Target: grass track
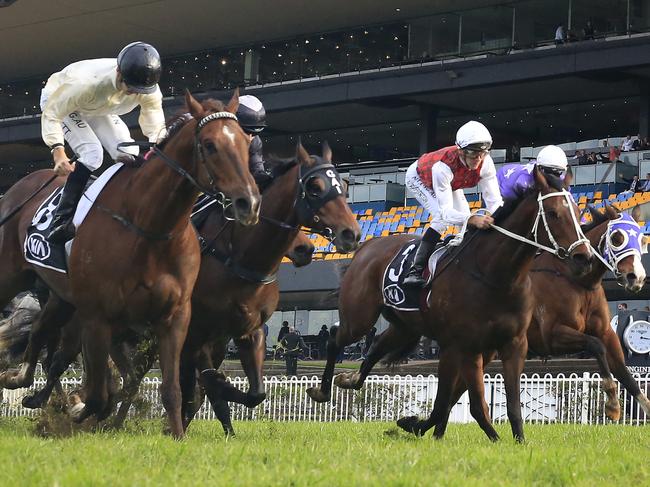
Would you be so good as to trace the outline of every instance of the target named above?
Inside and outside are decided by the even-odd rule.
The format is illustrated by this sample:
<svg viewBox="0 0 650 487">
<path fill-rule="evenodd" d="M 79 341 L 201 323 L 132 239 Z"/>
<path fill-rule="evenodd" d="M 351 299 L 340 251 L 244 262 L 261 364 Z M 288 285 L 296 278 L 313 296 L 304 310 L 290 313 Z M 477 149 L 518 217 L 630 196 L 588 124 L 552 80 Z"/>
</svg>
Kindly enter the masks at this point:
<svg viewBox="0 0 650 487">
<path fill-rule="evenodd" d="M 444 441 L 411 437 L 400 431 L 391 423 L 294 423 L 248 422 L 236 423 L 237 438 L 225 440 L 218 423 L 195 422 L 186 440 L 177 443 L 161 434 L 161 423 L 152 421 L 129 426 L 126 432 L 80 433 L 68 438 L 44 439 L 34 436 L 34 423 L 28 420 L 2 418 L 0 422 L 0 482 L 3 486 L 26 485 L 189 485 L 257 486 L 268 485 L 352 486 L 357 485 L 605 485 L 650 485 L 650 426 L 638 427 L 627 426 L 531 425 L 526 426 L 528 444 L 518 445 L 511 439 L 508 425 L 496 425 L 503 441 L 491 445 L 476 424 L 450 426 Z"/>
</svg>

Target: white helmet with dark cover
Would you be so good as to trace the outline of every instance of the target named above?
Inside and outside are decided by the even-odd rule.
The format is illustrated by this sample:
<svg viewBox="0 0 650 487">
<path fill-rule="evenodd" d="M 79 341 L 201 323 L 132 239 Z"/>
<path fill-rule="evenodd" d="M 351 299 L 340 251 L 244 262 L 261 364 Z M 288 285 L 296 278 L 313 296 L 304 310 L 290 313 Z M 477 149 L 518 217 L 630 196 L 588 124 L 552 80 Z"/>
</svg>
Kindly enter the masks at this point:
<svg viewBox="0 0 650 487">
<path fill-rule="evenodd" d="M 488 151 L 492 145 L 492 138 L 490 133 L 486 127 L 482 123 L 475 121 L 469 121 L 458 129 L 456 136 L 456 145 L 460 148 L 465 150 L 482 151 Z"/>
<path fill-rule="evenodd" d="M 566 154 L 560 147 L 553 145 L 549 145 L 541 149 L 536 160 L 536 165 L 540 167 L 551 171 L 552 172 L 559 174 L 566 172 L 568 165 Z"/>
<path fill-rule="evenodd" d="M 239 97 L 239 107 L 236 114 L 238 118 L 239 123 L 243 130 L 247 133 L 256 135 L 262 132 L 266 126 L 266 114 L 264 106 L 257 97 L 250 95 L 244 95 Z"/>
</svg>

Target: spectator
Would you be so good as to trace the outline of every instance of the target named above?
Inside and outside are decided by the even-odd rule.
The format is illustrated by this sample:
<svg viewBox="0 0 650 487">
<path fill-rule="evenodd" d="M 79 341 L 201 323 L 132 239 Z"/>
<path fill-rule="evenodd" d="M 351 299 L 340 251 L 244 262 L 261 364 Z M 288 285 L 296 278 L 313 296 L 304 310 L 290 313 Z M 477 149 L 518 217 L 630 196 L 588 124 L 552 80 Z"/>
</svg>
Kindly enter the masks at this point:
<svg viewBox="0 0 650 487">
<path fill-rule="evenodd" d="M 642 141 L 640 145 L 640 149 L 638 150 L 645 150 L 650 149 L 650 143 L 648 139 L 648 137 L 643 137 Z"/>
<path fill-rule="evenodd" d="M 626 152 L 628 152 L 632 150 L 634 141 L 631 139 L 631 135 L 627 135 L 623 142 L 621 147 L 621 151 Z"/>
<path fill-rule="evenodd" d="M 324 359 L 326 356 L 327 344 L 329 337 L 329 332 L 326 325 L 322 325 L 321 329 L 318 335 L 318 339 L 319 359 Z"/>
<path fill-rule="evenodd" d="M 370 330 L 365 337 L 365 346 L 363 352 L 363 357 L 366 357 L 374 341 L 377 330 L 375 326 L 373 326 Z"/>
<path fill-rule="evenodd" d="M 642 140 L 641 136 L 639 134 L 632 144 L 632 150 L 635 151 L 641 150 Z"/>
<path fill-rule="evenodd" d="M 278 344 L 289 331 L 289 325 L 288 321 L 283 321 L 282 324 L 281 328 L 279 332 L 277 340 Z"/>
<path fill-rule="evenodd" d="M 617 304 L 617 309 L 619 312 L 624 312 L 628 310 L 628 307 L 626 303 L 624 302 L 622 302 Z"/>
<path fill-rule="evenodd" d="M 609 149 L 609 161 L 612 162 L 620 162 L 620 157 L 621 151 L 619 147 L 615 146 L 610 146 Z"/>
<path fill-rule="evenodd" d="M 587 40 L 592 40 L 594 39 L 595 31 L 592 23 L 591 20 L 587 20 L 587 21 L 583 30 L 584 39 Z"/>
<path fill-rule="evenodd" d="M 591 152 L 587 157 L 585 163 L 586 164 L 597 164 L 598 162 L 595 152 Z"/>
<path fill-rule="evenodd" d="M 640 191 L 645 192 L 650 191 L 650 173 L 646 173 L 645 180 L 644 179 L 642 183 L 640 183 L 639 188 Z"/>
<path fill-rule="evenodd" d="M 269 327 L 267 323 L 263 323 L 262 327 L 264 334 L 264 339 L 265 349 L 267 345 L 267 340 L 269 332 Z"/>
<path fill-rule="evenodd" d="M 293 376 L 297 375 L 297 365 L 298 357 L 306 347 L 306 346 L 302 338 L 293 327 L 289 327 L 288 332 L 283 337 L 280 343 L 285 350 L 285 359 L 287 376 Z"/>
<path fill-rule="evenodd" d="M 575 164 L 580 165 L 587 164 L 591 163 L 588 161 L 588 157 L 585 150 L 576 150 L 574 157 L 575 161 Z"/>
<path fill-rule="evenodd" d="M 566 39 L 566 34 L 565 29 L 563 24 L 560 24 L 557 28 L 555 34 L 555 44 L 557 45 L 564 44 Z"/>
<path fill-rule="evenodd" d="M 511 148 L 511 159 L 513 162 L 517 162 L 521 160 L 520 155 L 520 146 L 518 142 L 516 140 Z"/>
</svg>

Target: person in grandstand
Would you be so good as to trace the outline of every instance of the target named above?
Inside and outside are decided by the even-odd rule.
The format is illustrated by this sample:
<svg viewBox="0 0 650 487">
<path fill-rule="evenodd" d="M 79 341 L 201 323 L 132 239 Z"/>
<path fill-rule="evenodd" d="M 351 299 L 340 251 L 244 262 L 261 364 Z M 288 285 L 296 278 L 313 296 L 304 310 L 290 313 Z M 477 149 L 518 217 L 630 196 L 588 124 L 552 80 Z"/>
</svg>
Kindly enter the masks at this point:
<svg viewBox="0 0 650 487">
<path fill-rule="evenodd" d="M 237 113 L 239 124 L 250 139 L 249 158 L 249 167 L 250 171 L 258 185 L 268 182 L 271 178 L 264 165 L 263 150 L 263 144 L 259 134 L 266 128 L 266 114 L 264 106 L 257 97 L 250 95 L 244 95 L 239 98 L 239 106 Z"/>
<path fill-rule="evenodd" d="M 42 111 L 41 125 L 43 142 L 50 148 L 54 163 L 54 171 L 59 175 L 69 175 L 56 211 L 48 238 L 51 242 L 63 242 L 73 238 L 75 231 L 72 222 L 73 214 L 92 171 L 98 169 L 103 161 L 104 147 L 113 159 L 130 158 L 138 154 L 136 146 L 117 149 L 120 143 L 133 141 L 128 128 L 119 116 L 130 112 L 140 106 L 139 126 L 150 142 L 157 142 L 165 135 L 165 119 L 162 107 L 162 95 L 158 85 L 161 72 L 161 63 L 159 54 L 153 46 L 140 41 L 129 44 L 122 49 L 116 58 L 93 59 L 76 62 L 50 76 L 41 93 L 40 103 Z M 76 164 L 70 161 L 63 146 L 65 140 L 78 158 Z"/>
<path fill-rule="evenodd" d="M 518 198 L 535 186 L 535 181 L 533 171 L 536 166 L 540 168 L 547 177 L 552 177 L 559 178 L 569 184 L 566 180 L 568 165 L 566 154 L 561 148 L 554 145 L 548 145 L 541 149 L 535 161 L 527 164 L 507 164 L 501 167 L 497 172 L 497 176 L 500 192 L 504 200 L 513 200 Z"/>
<path fill-rule="evenodd" d="M 456 144 L 423 155 L 409 167 L 406 173 L 406 185 L 423 207 L 428 210 L 431 216 L 431 223 L 423 235 L 412 264 L 404 281 L 406 286 L 421 286 L 425 283 L 422 273 L 433 250 L 447 226 L 467 224 L 480 229 L 487 229 L 494 222 L 490 214 L 503 204 L 499 190 L 494 163 L 488 152 L 493 144 L 491 134 L 484 125 L 476 121 L 470 121 L 458 129 L 456 136 Z M 463 189 L 472 187 L 478 184 L 488 211 L 482 215 L 471 215 Z"/>
</svg>

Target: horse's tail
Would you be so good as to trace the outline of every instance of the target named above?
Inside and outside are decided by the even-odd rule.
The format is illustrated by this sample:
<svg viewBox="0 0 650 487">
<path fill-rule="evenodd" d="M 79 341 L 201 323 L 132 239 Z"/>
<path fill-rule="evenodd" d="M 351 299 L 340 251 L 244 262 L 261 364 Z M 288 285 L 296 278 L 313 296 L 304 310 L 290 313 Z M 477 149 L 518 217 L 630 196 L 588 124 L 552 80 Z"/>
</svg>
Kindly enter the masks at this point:
<svg viewBox="0 0 650 487">
<path fill-rule="evenodd" d="M 418 345 L 420 340 L 420 336 L 415 336 L 413 339 L 399 348 L 388 353 L 384 359 L 383 358 L 383 363 L 388 366 L 393 366 L 398 364 L 404 361 L 415 350 Z"/>
<path fill-rule="evenodd" d="M 30 333 L 32 325 L 35 315 L 24 310 L 19 309 L 7 319 L 0 321 L 0 361 L 10 365 L 17 363 L 23 355 L 27 347 Z"/>
</svg>

